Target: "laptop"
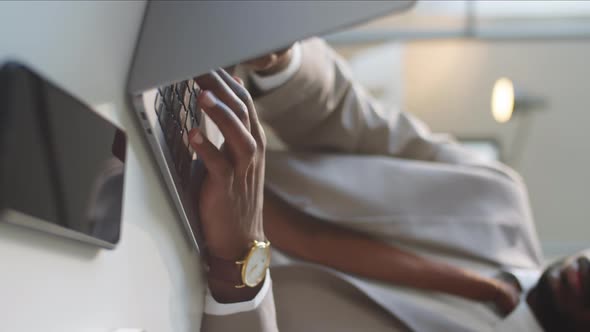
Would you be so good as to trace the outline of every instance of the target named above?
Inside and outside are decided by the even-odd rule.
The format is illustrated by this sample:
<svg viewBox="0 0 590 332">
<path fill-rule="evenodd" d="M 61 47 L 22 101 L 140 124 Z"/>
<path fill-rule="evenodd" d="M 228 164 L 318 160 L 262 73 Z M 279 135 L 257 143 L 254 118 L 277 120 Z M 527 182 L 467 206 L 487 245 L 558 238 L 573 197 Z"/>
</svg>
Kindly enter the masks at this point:
<svg viewBox="0 0 590 332">
<path fill-rule="evenodd" d="M 197 106 L 196 99 L 200 88 L 191 78 L 218 67 L 227 67 L 287 46 L 299 40 L 333 31 L 380 16 L 409 9 L 415 1 L 208 1 L 148 2 L 128 80 L 128 91 L 131 97 L 133 107 L 158 165 L 164 182 L 186 230 L 187 237 L 197 251 L 203 243 L 199 226 L 198 205 L 200 184 L 205 172 L 204 166 L 188 143 L 188 131 L 196 126 L 211 139 L 219 136 L 212 133 L 217 129 L 208 122 Z"/>
</svg>

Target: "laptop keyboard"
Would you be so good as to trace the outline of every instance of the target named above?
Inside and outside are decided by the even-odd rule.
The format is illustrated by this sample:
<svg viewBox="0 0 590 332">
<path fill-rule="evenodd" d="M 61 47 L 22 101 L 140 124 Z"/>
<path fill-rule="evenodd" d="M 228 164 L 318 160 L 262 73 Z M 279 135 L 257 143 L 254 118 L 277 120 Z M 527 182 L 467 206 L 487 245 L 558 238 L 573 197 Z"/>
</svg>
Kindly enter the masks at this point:
<svg viewBox="0 0 590 332">
<path fill-rule="evenodd" d="M 192 80 L 187 80 L 167 86 L 159 88 L 155 100 L 154 108 L 157 113 L 160 125 L 164 133 L 166 143 L 172 156 L 173 162 L 180 179 L 180 183 L 184 188 L 189 182 L 192 161 L 196 159 L 196 155 L 189 143 L 188 134 L 191 129 L 199 127 L 202 123 L 202 116 L 201 111 L 197 104 L 197 98 L 199 91 L 198 85 Z"/>
</svg>

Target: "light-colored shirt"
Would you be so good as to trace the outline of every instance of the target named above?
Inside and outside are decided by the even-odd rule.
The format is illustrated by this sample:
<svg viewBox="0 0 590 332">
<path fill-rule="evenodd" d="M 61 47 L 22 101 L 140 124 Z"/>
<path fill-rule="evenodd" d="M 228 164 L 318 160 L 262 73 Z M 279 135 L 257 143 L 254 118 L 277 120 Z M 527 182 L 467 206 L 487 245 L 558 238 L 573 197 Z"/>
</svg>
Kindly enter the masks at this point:
<svg viewBox="0 0 590 332">
<path fill-rule="evenodd" d="M 251 300 L 242 302 L 230 303 L 220 303 L 213 298 L 209 289 L 207 288 L 205 299 L 205 304 L 204 313 L 211 315 L 229 315 L 244 312 L 251 311 L 257 308 L 266 296 L 272 284 L 270 274 L 271 273 L 267 270 L 265 279 L 264 279 L 262 287 L 256 296 Z"/>
<path fill-rule="evenodd" d="M 520 303 L 519 303 L 518 307 L 496 326 L 495 331 L 501 332 L 518 331 L 543 332 L 542 328 L 534 315 L 531 311 L 526 301 L 526 296 L 531 289 L 536 285 L 541 275 L 541 271 L 530 269 L 511 269 L 510 271 L 506 271 L 514 276 L 518 281 L 522 290 Z"/>
<path fill-rule="evenodd" d="M 266 75 L 262 76 L 253 71 L 250 72 L 249 75 L 256 86 L 263 92 L 269 91 L 280 86 L 285 83 L 294 76 L 297 71 L 301 66 L 302 56 L 301 51 L 301 47 L 299 43 L 295 43 L 292 47 L 291 51 L 292 53 L 290 61 L 286 68 L 272 75 Z"/>
<path fill-rule="evenodd" d="M 518 281 L 523 291 L 523 297 L 520 303 L 512 313 L 504 319 L 499 321 L 493 330 L 499 332 L 519 331 L 542 332 L 543 331 L 530 309 L 524 298 L 528 292 L 537 282 L 540 276 L 541 272 L 537 270 L 523 269 L 513 269 L 505 272 L 514 276 Z M 254 84 L 263 92 L 269 91 L 282 85 L 288 81 L 297 71 L 301 66 L 302 57 L 300 44 L 296 43 L 293 47 L 292 52 L 292 57 L 289 65 L 281 71 L 275 74 L 267 76 L 261 76 L 252 71 L 248 73 Z M 271 286 L 270 273 L 267 271 L 267 276 L 261 289 L 255 298 L 249 301 L 229 304 L 224 304 L 218 303 L 207 291 L 205 306 L 205 313 L 212 315 L 228 315 L 241 312 L 255 310 L 263 299 L 267 294 Z M 397 317 L 403 321 L 405 317 Z"/>
</svg>

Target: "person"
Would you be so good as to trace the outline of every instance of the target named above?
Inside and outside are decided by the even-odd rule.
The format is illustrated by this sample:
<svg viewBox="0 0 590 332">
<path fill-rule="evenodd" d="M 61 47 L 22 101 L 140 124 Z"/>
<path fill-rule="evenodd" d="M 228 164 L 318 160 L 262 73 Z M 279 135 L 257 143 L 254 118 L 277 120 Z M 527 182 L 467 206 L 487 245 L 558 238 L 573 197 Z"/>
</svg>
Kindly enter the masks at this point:
<svg viewBox="0 0 590 332">
<path fill-rule="evenodd" d="M 518 175 L 499 163 L 488 163 L 462 149 L 447 137 L 431 134 L 421 122 L 404 112 L 385 113 L 352 79 L 344 62 L 321 40 L 313 39 L 297 44 L 282 69 L 270 74 L 273 84 L 254 76 L 259 92 L 255 105 L 247 91 L 222 71 L 197 82 L 207 91 L 199 98 L 205 112 L 219 125 L 227 146 L 217 149 L 202 135 L 191 133 L 194 150 L 201 155 L 210 173 L 202 190 L 200 208 L 205 238 L 214 255 L 230 260 L 240 260 L 252 240 L 264 240 L 267 234 L 277 251 L 273 252 L 272 282 L 269 274 L 257 287 L 238 288 L 208 271 L 209 290 L 202 325 L 204 331 L 246 330 L 251 331 L 350 331 L 358 330 L 469 331 L 558 330 L 585 331 L 590 327 L 589 312 L 590 273 L 588 255 L 574 256 L 549 267 L 539 280 L 542 259 L 524 187 Z M 256 111 L 289 147 L 287 152 L 264 151 L 266 144 Z M 265 167 L 267 191 L 263 206 L 262 190 Z M 271 62 L 282 63 L 276 54 Z"/>
</svg>

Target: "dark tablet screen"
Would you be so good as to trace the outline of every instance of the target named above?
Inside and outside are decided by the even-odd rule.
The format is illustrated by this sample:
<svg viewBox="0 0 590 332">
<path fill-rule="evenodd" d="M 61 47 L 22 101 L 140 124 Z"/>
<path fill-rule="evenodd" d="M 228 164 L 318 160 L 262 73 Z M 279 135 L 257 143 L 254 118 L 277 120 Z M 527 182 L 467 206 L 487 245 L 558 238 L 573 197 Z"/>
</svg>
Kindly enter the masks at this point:
<svg viewBox="0 0 590 332">
<path fill-rule="evenodd" d="M 114 244 L 119 242 L 123 193 L 125 135 L 109 122 L 81 102 L 25 67 L 14 63 L 4 64 L 0 70 L 0 218 L 4 221 L 21 224 L 83 240 L 96 239 L 98 244 Z"/>
</svg>

